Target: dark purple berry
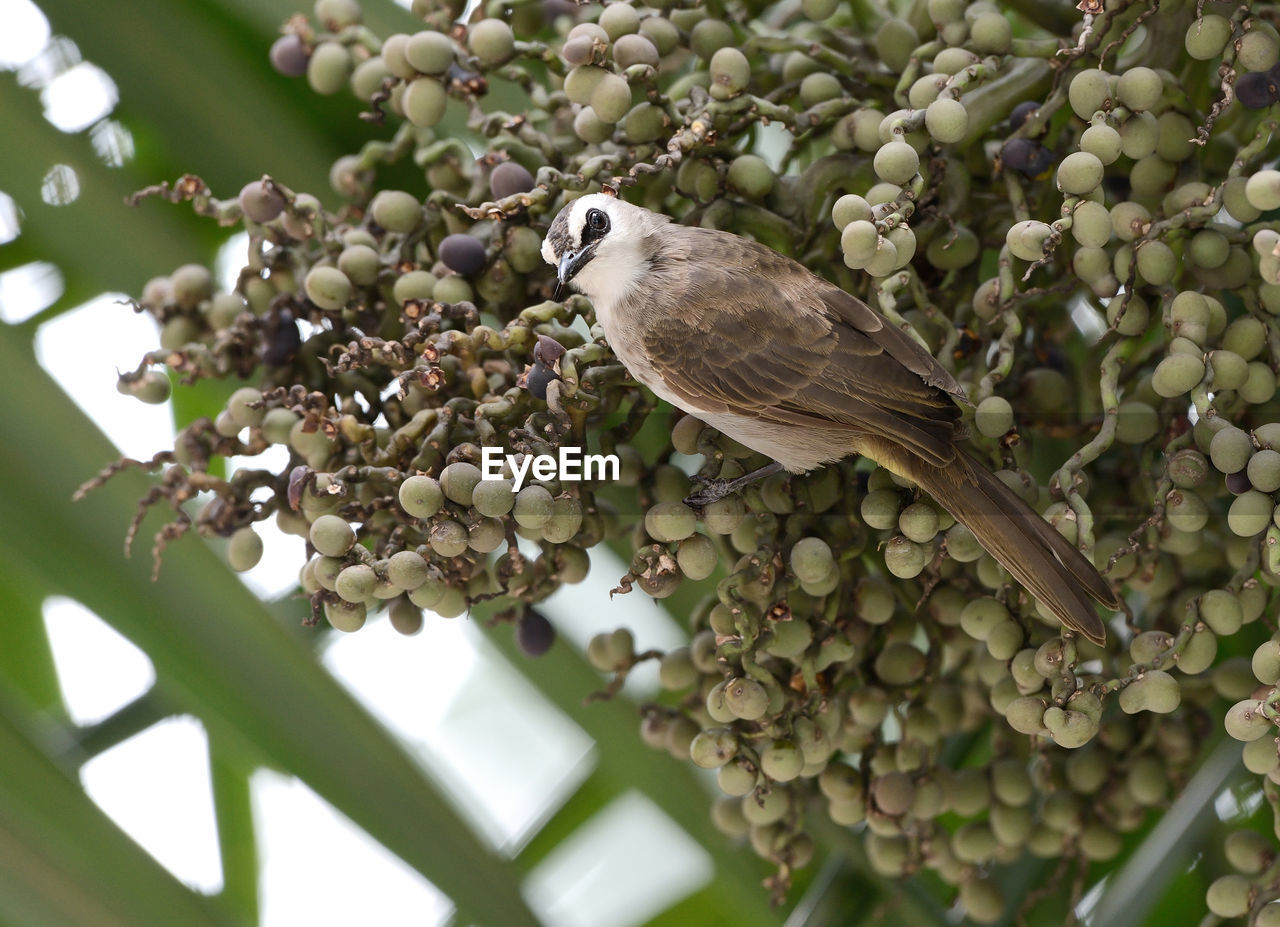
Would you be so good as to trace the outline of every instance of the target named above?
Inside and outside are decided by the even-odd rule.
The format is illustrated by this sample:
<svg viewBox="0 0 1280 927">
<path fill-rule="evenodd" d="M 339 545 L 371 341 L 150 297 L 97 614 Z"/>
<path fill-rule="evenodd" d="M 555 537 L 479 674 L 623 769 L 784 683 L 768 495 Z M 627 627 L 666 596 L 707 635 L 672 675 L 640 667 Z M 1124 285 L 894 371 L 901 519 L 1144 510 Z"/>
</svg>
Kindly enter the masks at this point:
<svg viewBox="0 0 1280 927">
<path fill-rule="evenodd" d="M 565 353 L 565 348 L 559 342 L 547 335 L 539 335 L 533 350 L 534 361 L 553 368 Z"/>
<path fill-rule="evenodd" d="M 559 379 L 558 374 L 538 361 L 525 374 L 525 387 L 534 398 L 545 400 L 548 385 L 554 380 Z"/>
<path fill-rule="evenodd" d="M 439 258 L 451 269 L 461 275 L 473 274 L 481 270 L 485 263 L 485 249 L 483 244 L 473 236 L 463 233 L 456 233 L 448 236 L 441 242 L 438 250 Z"/>
<path fill-rule="evenodd" d="M 506 161 L 494 167 L 489 178 L 489 182 L 491 193 L 495 200 L 532 190 L 534 186 L 534 178 L 526 168 L 514 161 Z"/>
<path fill-rule="evenodd" d="M 1250 109 L 1265 109 L 1280 99 L 1280 89 L 1275 75 L 1269 72 L 1248 72 L 1239 76 L 1235 84 L 1235 92 L 1242 105 Z"/>
<path fill-rule="evenodd" d="M 556 635 L 555 629 L 544 615 L 532 608 L 528 608 L 516 625 L 516 641 L 523 652 L 528 656 L 535 657 L 545 654 L 555 641 Z"/>
<path fill-rule="evenodd" d="M 1234 495 L 1241 495 L 1252 489 L 1252 486 L 1245 469 L 1225 476 L 1226 487 Z"/>
<path fill-rule="evenodd" d="M 279 366 L 288 363 L 301 345 L 301 336 L 291 313 L 286 310 L 264 320 L 264 336 L 263 363 L 269 366 Z"/>
<path fill-rule="evenodd" d="M 1030 116 L 1033 113 L 1042 105 L 1036 101 L 1025 101 L 1016 105 L 1011 112 L 1009 118 L 1009 124 L 1012 129 L 1016 130 L 1022 126 Z"/>
<path fill-rule="evenodd" d="M 1004 166 L 1018 171 L 1029 177 L 1039 178 L 1047 175 L 1054 165 L 1056 160 L 1052 152 L 1031 139 L 1013 138 L 1006 142 L 1001 151 L 1001 159 Z"/>
<path fill-rule="evenodd" d="M 310 56 L 305 46 L 299 37 L 293 33 L 279 37 L 272 45 L 269 54 L 270 60 L 274 68 L 283 75 L 290 77 L 302 76 L 307 72 Z"/>
</svg>

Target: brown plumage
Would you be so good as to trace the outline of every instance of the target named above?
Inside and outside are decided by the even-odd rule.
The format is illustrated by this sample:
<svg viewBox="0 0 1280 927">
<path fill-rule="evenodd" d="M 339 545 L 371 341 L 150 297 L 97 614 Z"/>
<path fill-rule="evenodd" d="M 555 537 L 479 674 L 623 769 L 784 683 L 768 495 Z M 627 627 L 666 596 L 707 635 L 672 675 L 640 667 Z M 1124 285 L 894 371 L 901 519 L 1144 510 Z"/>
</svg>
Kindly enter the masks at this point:
<svg viewBox="0 0 1280 927">
<path fill-rule="evenodd" d="M 1083 555 L 997 477 L 957 447 L 964 390 L 926 349 L 859 300 L 770 248 L 725 232 L 671 225 L 667 218 L 598 193 L 570 203 L 555 220 L 544 243 L 543 256 L 592 301 L 610 345 L 632 374 L 661 397 L 796 473 L 857 453 L 918 484 L 973 532 L 980 544 L 1067 626 L 1102 644 L 1106 632 L 1090 598 L 1115 611 L 1121 606 L 1115 592 Z"/>
</svg>

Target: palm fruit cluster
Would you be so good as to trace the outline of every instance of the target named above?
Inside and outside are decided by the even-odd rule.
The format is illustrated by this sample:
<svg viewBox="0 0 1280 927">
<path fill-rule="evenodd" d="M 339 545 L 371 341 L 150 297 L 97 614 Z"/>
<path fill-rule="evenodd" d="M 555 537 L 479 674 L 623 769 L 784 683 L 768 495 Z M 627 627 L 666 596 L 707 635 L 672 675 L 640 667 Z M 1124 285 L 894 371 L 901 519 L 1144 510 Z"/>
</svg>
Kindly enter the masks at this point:
<svg viewBox="0 0 1280 927">
<path fill-rule="evenodd" d="M 299 581 L 319 618 L 350 632 L 381 608 L 401 632 L 478 607 L 510 619 L 531 654 L 551 646 L 554 631 L 535 606 L 556 589 L 588 575 L 588 549 L 605 542 L 632 561 L 616 591 L 663 598 L 690 633 L 687 647 L 639 654 L 628 629 L 602 629 L 586 656 L 616 686 L 639 661 L 658 660 L 663 695 L 642 708 L 641 737 L 682 760 L 716 771 L 715 823 L 777 867 L 769 885 L 780 898 L 797 868 L 856 839 L 874 873 L 894 878 L 933 873 L 928 884 L 979 924 L 1073 902 L 1178 795 L 1222 730 L 1241 741 L 1265 808 L 1280 810 L 1280 635 L 1273 635 L 1280 570 L 1280 200 L 1276 4 L 1195 0 L 1048 2 L 615 2 L 577 6 L 556 0 L 489 0 L 464 22 L 459 0 L 413 0 L 421 30 L 379 37 L 361 26 L 357 0 L 317 0 L 312 17 L 295 16 L 270 52 L 277 69 L 322 93 L 353 93 L 370 127 L 367 145 L 333 163 L 330 191 L 294 192 L 285 177 L 253 178 L 221 199 L 194 176 L 152 190 L 248 233 L 248 258 L 231 292 L 194 264 L 153 280 L 136 301 L 161 324 L 161 343 L 120 386 L 145 401 L 164 401 L 173 381 L 226 380 L 224 412 L 185 426 L 174 449 L 145 464 L 160 474 L 144 506 L 168 501 L 178 514 L 155 549 L 189 530 L 225 538 L 232 567 L 250 568 L 262 550 L 255 526 L 268 519 L 310 543 Z M 871 461 L 850 460 L 804 476 L 777 475 L 699 511 L 683 503 L 695 477 L 735 477 L 766 461 L 690 417 L 673 419 L 615 361 L 581 296 L 558 302 L 538 248 L 549 221 L 568 198 L 605 187 L 681 221 L 747 234 L 806 263 L 913 331 L 968 390 L 973 450 L 1093 560 L 1127 597 L 1103 648 L 1063 632 L 946 511 Z M 1280 924 L 1274 839 L 1256 819 L 1242 824 L 1203 865 L 1221 869 L 1205 900 L 1214 916 Z M 532 455 L 570 446 L 619 455 L 618 481 L 481 480 L 482 447 Z M 1044 890 L 1010 897 L 1003 873 L 1041 859 Z M 288 465 L 220 472 L 221 458 L 254 456 L 286 447 Z M 395 189 L 381 178 L 409 167 L 417 181 Z"/>
</svg>

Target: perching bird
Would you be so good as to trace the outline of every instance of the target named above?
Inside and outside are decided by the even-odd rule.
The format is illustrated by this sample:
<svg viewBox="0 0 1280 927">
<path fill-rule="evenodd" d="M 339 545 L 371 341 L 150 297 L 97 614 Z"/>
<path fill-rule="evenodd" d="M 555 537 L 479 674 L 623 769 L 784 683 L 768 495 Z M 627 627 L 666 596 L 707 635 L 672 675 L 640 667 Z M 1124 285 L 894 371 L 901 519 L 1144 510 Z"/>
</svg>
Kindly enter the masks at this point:
<svg viewBox="0 0 1280 927">
<path fill-rule="evenodd" d="M 567 204 L 551 224 L 541 250 L 545 260 L 556 267 L 559 284 L 571 284 L 590 299 L 611 348 L 635 379 L 672 404 L 777 463 L 738 480 L 718 482 L 689 500 L 702 505 L 755 477 L 783 469 L 798 474 L 858 453 L 916 484 L 971 530 L 980 544 L 1065 625 L 1102 644 L 1106 631 L 1090 599 L 1118 611 L 1119 598 L 1089 560 L 999 479 L 955 444 L 963 434 L 957 401 L 968 402 L 960 385 L 921 345 L 855 297 L 766 246 L 726 232 L 672 224 L 669 218 L 604 194 L 590 194 Z"/>
</svg>

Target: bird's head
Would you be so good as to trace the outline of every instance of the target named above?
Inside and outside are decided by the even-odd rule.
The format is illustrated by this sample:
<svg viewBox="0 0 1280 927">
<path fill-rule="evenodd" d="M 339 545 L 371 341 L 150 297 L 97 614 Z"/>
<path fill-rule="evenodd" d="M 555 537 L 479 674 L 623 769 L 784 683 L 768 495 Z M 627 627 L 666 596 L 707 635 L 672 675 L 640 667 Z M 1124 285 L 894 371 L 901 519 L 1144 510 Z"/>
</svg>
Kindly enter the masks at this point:
<svg viewBox="0 0 1280 927">
<path fill-rule="evenodd" d="M 606 194 L 596 193 L 581 197 L 565 205 L 552 223 L 543 242 L 541 253 L 545 261 L 557 268 L 557 291 L 571 283 L 595 303 L 610 300 L 625 291 L 645 270 L 651 258 L 655 242 L 651 235 L 670 219 Z"/>
</svg>

